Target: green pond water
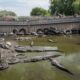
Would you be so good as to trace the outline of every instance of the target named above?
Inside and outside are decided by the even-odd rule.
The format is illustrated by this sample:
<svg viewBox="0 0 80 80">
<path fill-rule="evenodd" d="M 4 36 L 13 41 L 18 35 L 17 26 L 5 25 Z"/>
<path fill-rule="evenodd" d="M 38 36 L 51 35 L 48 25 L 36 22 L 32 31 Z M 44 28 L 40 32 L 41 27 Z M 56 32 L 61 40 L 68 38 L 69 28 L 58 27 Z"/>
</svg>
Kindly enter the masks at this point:
<svg viewBox="0 0 80 80">
<path fill-rule="evenodd" d="M 63 57 L 55 58 L 62 64 L 63 64 L 64 67 L 72 72 L 74 75 L 71 75 L 61 70 L 60 70 L 53 66 L 50 65 L 52 64 L 48 61 L 44 61 L 35 63 L 20 63 L 15 65 L 11 65 L 10 68 L 6 69 L 7 70 L 0 71 L 0 80 L 80 80 L 80 54 L 72 54 L 74 55 L 70 55 Z"/>
<path fill-rule="evenodd" d="M 57 41 L 58 42 L 53 44 L 48 42 L 47 41 L 45 38 L 40 38 L 33 41 L 37 42 L 34 44 L 39 45 L 49 45 L 54 46 L 54 45 L 56 46 L 57 45 L 61 51 L 63 51 L 64 56 L 63 56 L 56 58 L 64 67 L 71 71 L 74 75 L 71 75 L 59 69 L 57 69 L 54 65 L 53 67 L 49 61 L 45 61 L 33 63 L 20 63 L 13 65 L 9 66 L 11 67 L 5 70 L 1 71 L 0 72 L 0 80 L 80 80 L 80 36 L 67 37 L 59 36 L 58 37 L 54 36 L 52 38 L 52 36 L 50 37 L 46 37 L 49 38 L 53 39 Z M 29 53 L 25 53 L 25 55 L 30 57 L 31 56 L 40 55 L 49 54 L 49 52 L 47 53 L 43 52 L 45 53 L 42 52 L 38 53 L 37 52 L 31 53 L 27 52 Z M 29 43 L 25 42 L 19 42 L 19 44 L 23 45 L 27 44 L 26 45 Z M 50 52 L 51 54 L 54 52 Z M 41 42 L 42 41 L 44 42 Z"/>
</svg>

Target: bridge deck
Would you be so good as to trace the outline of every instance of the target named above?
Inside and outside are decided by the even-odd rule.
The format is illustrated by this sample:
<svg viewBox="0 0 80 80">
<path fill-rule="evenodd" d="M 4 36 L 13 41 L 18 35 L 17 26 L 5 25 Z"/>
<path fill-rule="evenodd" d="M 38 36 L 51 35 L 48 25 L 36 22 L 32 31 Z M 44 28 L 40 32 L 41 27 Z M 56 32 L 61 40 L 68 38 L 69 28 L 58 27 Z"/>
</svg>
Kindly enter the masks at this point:
<svg viewBox="0 0 80 80">
<path fill-rule="evenodd" d="M 34 20 L 24 21 L 0 21 L 0 26 L 3 26 L 8 25 L 6 26 L 11 25 L 16 25 L 14 26 L 19 25 L 23 26 L 22 25 L 24 26 L 31 25 L 35 25 L 48 24 L 55 24 L 68 23 L 80 23 L 80 17 L 75 17 L 77 18 L 72 17 L 74 18 L 62 18 L 48 19 L 47 20 L 45 19 L 41 20 L 41 19 L 36 20 L 38 19 Z"/>
</svg>

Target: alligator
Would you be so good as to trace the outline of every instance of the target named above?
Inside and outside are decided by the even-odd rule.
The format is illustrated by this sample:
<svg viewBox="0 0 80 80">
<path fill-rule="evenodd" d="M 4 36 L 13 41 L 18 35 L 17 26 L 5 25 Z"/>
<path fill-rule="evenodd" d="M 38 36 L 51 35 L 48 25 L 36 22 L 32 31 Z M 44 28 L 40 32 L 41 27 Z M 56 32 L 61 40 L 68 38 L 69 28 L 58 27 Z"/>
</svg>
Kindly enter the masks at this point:
<svg viewBox="0 0 80 80">
<path fill-rule="evenodd" d="M 71 71 L 67 69 L 61 64 L 56 60 L 54 58 L 54 60 L 50 58 L 49 59 L 51 63 L 53 67 L 54 66 L 59 69 L 65 72 L 66 72 L 71 75 L 74 75 Z"/>
</svg>

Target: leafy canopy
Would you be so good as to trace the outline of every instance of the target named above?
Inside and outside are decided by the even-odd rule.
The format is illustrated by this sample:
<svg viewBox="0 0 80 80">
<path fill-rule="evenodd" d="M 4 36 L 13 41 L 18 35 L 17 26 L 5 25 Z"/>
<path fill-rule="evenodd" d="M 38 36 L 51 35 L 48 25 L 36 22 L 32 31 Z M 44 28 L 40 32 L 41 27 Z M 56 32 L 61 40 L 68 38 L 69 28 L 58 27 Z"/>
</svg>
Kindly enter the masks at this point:
<svg viewBox="0 0 80 80">
<path fill-rule="evenodd" d="M 49 7 L 51 15 L 55 15 L 62 14 L 69 15 L 80 14 L 80 0 L 50 0 L 50 9 Z"/>
<path fill-rule="evenodd" d="M 11 11 L 2 10 L 1 12 L 0 10 L 0 17 L 7 16 L 16 16 L 16 13 Z"/>
<path fill-rule="evenodd" d="M 37 8 L 33 8 L 31 12 L 31 16 L 49 16 L 50 15 L 48 11 L 42 8 L 36 7 Z"/>
</svg>

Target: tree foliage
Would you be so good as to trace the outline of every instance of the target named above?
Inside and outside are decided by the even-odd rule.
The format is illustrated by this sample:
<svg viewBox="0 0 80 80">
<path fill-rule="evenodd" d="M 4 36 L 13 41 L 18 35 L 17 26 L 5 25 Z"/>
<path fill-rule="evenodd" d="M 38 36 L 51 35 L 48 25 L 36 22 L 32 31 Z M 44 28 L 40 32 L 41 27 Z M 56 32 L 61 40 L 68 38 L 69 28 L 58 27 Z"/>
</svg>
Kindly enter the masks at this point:
<svg viewBox="0 0 80 80">
<path fill-rule="evenodd" d="M 15 13 L 11 11 L 2 10 L 1 12 L 0 10 L 0 17 L 7 16 L 16 16 L 16 13 Z"/>
<path fill-rule="evenodd" d="M 80 14 L 80 0 L 50 0 L 51 6 L 50 4 L 50 9 L 51 15 L 65 14 L 66 15 L 74 15 L 76 13 Z"/>
<path fill-rule="evenodd" d="M 76 13 L 80 15 L 80 0 L 75 0 L 77 1 L 74 1 L 73 5 L 75 12 Z"/>
<path fill-rule="evenodd" d="M 31 12 L 31 16 L 49 16 L 50 15 L 48 11 L 42 8 L 36 7 L 37 8 L 33 8 Z"/>
</svg>

